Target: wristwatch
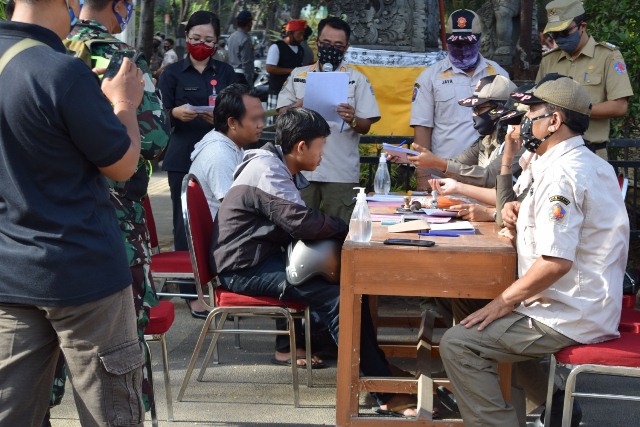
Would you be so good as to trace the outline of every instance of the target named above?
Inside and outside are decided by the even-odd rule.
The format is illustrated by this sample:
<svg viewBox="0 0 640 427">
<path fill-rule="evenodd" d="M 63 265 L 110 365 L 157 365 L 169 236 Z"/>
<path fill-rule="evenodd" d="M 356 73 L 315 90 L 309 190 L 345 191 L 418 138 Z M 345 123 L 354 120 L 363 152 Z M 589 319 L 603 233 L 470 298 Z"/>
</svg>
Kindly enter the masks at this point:
<svg viewBox="0 0 640 427">
<path fill-rule="evenodd" d="M 355 128 L 357 124 L 356 121 L 356 117 L 354 116 L 352 121 L 349 124 L 349 125 L 351 128 Z"/>
</svg>

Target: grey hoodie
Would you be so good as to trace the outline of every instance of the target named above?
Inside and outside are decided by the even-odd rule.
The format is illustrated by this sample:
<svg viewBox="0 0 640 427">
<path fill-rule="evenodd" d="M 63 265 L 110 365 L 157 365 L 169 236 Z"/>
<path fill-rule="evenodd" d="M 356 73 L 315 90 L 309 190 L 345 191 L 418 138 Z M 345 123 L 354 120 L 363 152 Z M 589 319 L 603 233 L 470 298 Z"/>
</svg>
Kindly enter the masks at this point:
<svg viewBox="0 0 640 427">
<path fill-rule="evenodd" d="M 225 135 L 214 130 L 206 134 L 201 141 L 196 144 L 191 155 L 192 164 L 189 171 L 196 176 L 202 187 L 213 218 L 215 218 L 220 205 L 220 201 L 224 198 L 233 182 L 233 174 L 235 169 L 241 162 L 245 151 L 240 148 L 230 139 Z"/>
</svg>

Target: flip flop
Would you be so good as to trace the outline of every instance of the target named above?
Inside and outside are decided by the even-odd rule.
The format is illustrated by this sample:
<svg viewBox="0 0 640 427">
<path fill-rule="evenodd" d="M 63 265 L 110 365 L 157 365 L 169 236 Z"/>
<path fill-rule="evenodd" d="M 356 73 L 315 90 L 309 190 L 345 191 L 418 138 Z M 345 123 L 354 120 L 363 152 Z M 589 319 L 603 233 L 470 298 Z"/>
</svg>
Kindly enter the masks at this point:
<svg viewBox="0 0 640 427">
<path fill-rule="evenodd" d="M 379 407 L 372 407 L 373 411 L 380 415 L 397 417 L 401 418 L 412 419 L 417 418 L 413 416 L 408 416 L 404 415 L 403 411 L 412 408 L 416 408 L 416 403 L 409 403 L 407 404 L 399 405 L 385 410 Z M 433 419 L 436 419 L 437 414 L 434 414 Z"/>
<path fill-rule="evenodd" d="M 291 365 L 291 359 L 284 360 L 280 360 L 273 358 L 271 361 L 272 364 L 283 366 L 287 366 L 290 367 Z M 328 366 L 322 361 L 313 361 L 312 359 L 312 369 L 324 369 Z M 302 356 L 301 357 L 297 357 L 297 360 L 306 360 L 306 357 Z M 302 365 L 299 364 L 298 367 L 301 368 L 306 368 L 306 363 Z"/>
</svg>

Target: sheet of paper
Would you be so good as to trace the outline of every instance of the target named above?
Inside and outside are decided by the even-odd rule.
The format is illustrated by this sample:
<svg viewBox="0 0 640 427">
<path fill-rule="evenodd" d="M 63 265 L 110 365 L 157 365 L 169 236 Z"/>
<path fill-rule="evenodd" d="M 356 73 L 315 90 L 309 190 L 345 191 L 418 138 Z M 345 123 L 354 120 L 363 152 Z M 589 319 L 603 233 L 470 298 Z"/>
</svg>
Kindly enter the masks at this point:
<svg viewBox="0 0 640 427">
<path fill-rule="evenodd" d="M 213 112 L 215 107 L 213 106 L 194 106 L 190 104 L 187 104 L 187 108 L 195 112 L 200 114 L 201 113 Z"/>
<path fill-rule="evenodd" d="M 388 229 L 389 232 L 405 232 L 416 231 L 429 230 L 431 225 L 422 220 L 414 220 L 412 221 L 404 222 L 389 226 Z"/>
<path fill-rule="evenodd" d="M 343 72 L 308 72 L 306 78 L 306 85 L 305 94 L 303 102 L 304 107 L 318 112 L 325 120 L 339 123 L 343 120 L 336 111 L 338 104 L 343 103 L 347 103 L 348 97 L 348 93 L 349 73 Z"/>
</svg>

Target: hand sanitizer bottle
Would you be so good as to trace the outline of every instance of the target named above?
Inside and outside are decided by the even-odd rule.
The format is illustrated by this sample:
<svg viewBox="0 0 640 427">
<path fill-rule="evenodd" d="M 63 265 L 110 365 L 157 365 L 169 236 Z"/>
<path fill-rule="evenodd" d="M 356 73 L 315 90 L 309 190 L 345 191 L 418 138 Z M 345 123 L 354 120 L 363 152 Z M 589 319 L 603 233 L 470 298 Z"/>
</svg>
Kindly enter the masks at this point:
<svg viewBox="0 0 640 427">
<path fill-rule="evenodd" d="M 381 153 L 379 163 L 374 179 L 374 190 L 376 194 L 383 194 L 387 195 L 389 192 L 391 184 L 390 177 L 386 162 L 386 157 L 385 153 Z"/>
<path fill-rule="evenodd" d="M 360 187 L 354 187 L 359 190 L 359 192 L 356 198 L 356 204 L 350 220 L 349 229 L 349 234 L 352 241 L 357 242 L 370 242 L 372 235 L 372 223 L 366 199 L 365 189 Z"/>
</svg>

